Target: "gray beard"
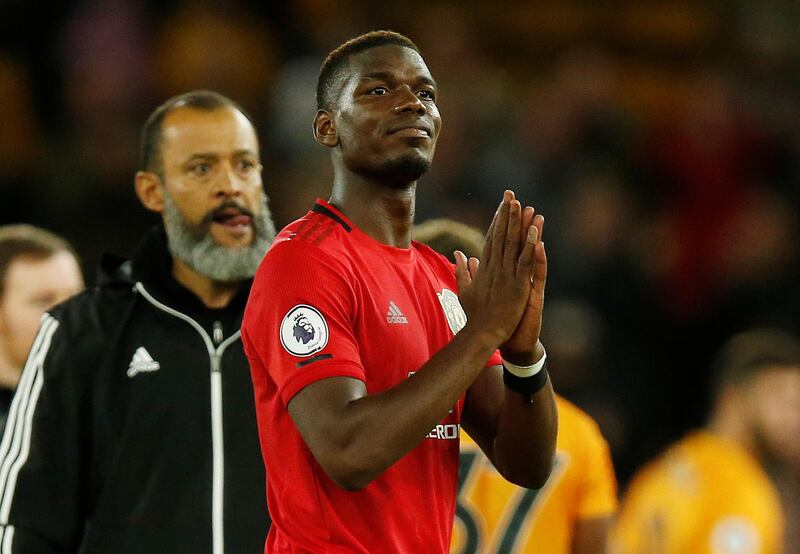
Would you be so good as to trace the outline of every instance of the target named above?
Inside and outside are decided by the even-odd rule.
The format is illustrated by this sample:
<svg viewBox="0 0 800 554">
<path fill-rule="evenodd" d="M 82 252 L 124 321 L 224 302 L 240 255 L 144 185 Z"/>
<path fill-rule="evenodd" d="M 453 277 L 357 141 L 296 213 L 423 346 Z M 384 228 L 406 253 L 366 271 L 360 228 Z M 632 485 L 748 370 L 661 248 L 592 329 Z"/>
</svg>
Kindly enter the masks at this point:
<svg viewBox="0 0 800 554">
<path fill-rule="evenodd" d="M 199 224 L 193 225 L 186 221 L 165 189 L 164 194 L 164 209 L 162 214 L 168 241 L 169 249 L 173 257 L 181 261 L 198 273 L 216 282 L 234 282 L 249 279 L 254 275 L 263 257 L 275 238 L 276 233 L 266 194 L 260 215 L 252 215 L 253 241 L 248 247 L 227 247 L 217 244 L 209 233 L 212 217 L 211 213 L 207 214 Z"/>
</svg>

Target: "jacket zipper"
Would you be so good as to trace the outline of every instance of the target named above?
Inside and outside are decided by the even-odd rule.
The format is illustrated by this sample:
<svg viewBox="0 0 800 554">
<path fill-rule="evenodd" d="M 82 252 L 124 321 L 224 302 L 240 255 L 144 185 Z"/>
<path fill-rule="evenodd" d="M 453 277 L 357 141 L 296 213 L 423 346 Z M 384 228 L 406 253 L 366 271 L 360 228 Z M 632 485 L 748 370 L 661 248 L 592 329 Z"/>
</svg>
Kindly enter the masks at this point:
<svg viewBox="0 0 800 554">
<path fill-rule="evenodd" d="M 224 554 L 224 460 L 223 409 L 221 370 L 221 363 L 222 355 L 229 345 L 239 339 L 241 331 L 236 332 L 225 340 L 212 340 L 203 327 L 192 318 L 160 302 L 149 293 L 141 282 L 137 282 L 134 286 L 134 291 L 139 293 L 150 303 L 158 309 L 190 324 L 201 336 L 207 349 L 210 360 L 212 445 L 212 554 Z M 222 338 L 222 328 L 218 321 L 214 323 L 214 339 Z"/>
</svg>

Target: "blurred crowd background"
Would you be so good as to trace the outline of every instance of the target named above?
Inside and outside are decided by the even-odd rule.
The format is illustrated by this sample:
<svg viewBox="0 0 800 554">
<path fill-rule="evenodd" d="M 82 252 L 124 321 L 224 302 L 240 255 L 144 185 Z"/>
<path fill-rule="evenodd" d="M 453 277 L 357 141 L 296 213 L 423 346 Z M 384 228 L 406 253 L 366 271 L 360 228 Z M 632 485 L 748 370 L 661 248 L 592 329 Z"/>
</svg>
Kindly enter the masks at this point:
<svg viewBox="0 0 800 554">
<path fill-rule="evenodd" d="M 295 0 L 281 3 L 246 1 L 102 0 L 39 2 L 0 0 L 0 224 L 27 221 L 67 237 L 82 257 L 91 284 L 102 252 L 130 255 L 139 236 L 158 220 L 139 205 L 132 190 L 140 128 L 149 111 L 171 95 L 195 88 L 212 88 L 240 102 L 252 114 L 262 139 L 265 183 L 279 227 L 305 212 L 316 197 L 327 197 L 331 176 L 327 153 L 312 140 L 315 76 L 326 53 L 342 41 L 370 29 L 387 28 L 408 34 L 419 46 L 438 84 L 444 123 L 433 170 L 419 183 L 417 218 L 449 217 L 485 228 L 505 187 L 547 216 L 545 237 L 551 262 L 545 340 L 557 389 L 593 415 L 610 441 L 618 475 L 623 486 L 634 469 L 688 429 L 702 423 L 707 407 L 710 359 L 724 338 L 751 325 L 772 323 L 798 330 L 798 201 L 800 197 L 800 4 L 789 0 L 668 1 L 402 2 Z"/>
</svg>

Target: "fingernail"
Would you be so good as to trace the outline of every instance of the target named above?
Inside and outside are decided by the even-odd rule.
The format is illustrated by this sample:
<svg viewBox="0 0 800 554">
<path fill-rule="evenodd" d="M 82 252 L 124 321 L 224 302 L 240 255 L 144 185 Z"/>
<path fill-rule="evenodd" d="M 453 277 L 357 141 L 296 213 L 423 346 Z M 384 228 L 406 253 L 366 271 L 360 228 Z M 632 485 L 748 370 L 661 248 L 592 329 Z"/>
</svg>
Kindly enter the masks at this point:
<svg viewBox="0 0 800 554">
<path fill-rule="evenodd" d="M 538 230 L 535 226 L 531 225 L 529 228 L 527 235 L 527 241 L 530 243 L 535 243 L 537 239 L 538 235 Z"/>
</svg>

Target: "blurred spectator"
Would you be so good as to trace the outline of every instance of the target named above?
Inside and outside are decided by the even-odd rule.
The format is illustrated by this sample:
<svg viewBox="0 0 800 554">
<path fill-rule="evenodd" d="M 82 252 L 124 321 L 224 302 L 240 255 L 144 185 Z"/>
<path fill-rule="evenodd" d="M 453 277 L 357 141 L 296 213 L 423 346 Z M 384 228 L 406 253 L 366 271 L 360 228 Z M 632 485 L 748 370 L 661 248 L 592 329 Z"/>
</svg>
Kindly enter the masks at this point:
<svg viewBox="0 0 800 554">
<path fill-rule="evenodd" d="M 59 237 L 45 230 L 27 225 L 20 224 L 0 226 L 0 437 L 4 428 L 13 393 L 38 329 L 41 318 L 44 312 L 82 290 L 84 286 L 77 257 L 69 244 Z"/>
<path fill-rule="evenodd" d="M 615 554 L 696 552 L 770 554 L 782 551 L 783 519 L 777 490 L 765 470 L 774 464 L 786 466 L 796 462 L 800 444 L 800 339 L 777 330 L 758 329 L 735 336 L 725 344 L 716 361 L 716 387 L 713 411 L 705 429 L 688 436 L 638 473 L 625 496 L 612 536 L 612 550 Z"/>
</svg>

